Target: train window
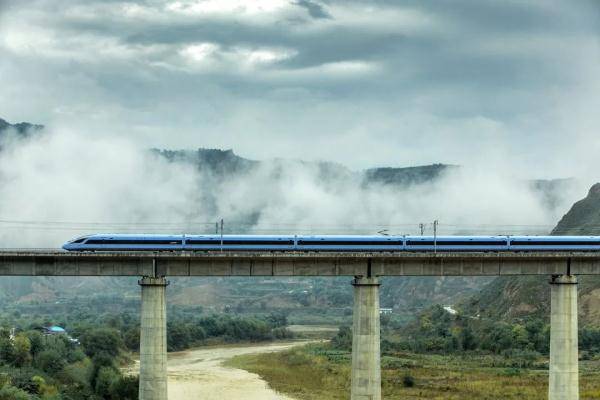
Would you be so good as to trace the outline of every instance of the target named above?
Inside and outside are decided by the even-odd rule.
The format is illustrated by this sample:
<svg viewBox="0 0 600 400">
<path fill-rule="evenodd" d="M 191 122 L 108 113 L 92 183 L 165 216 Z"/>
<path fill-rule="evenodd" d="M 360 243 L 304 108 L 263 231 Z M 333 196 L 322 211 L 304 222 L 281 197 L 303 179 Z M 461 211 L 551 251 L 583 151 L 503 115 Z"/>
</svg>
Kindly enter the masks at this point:
<svg viewBox="0 0 600 400">
<path fill-rule="evenodd" d="M 241 240 L 225 239 L 222 241 L 224 245 L 293 245 L 294 242 L 291 240 Z M 221 240 L 217 239 L 187 239 L 185 244 L 196 245 L 221 245 Z"/>
<path fill-rule="evenodd" d="M 297 245 L 304 245 L 308 246 L 315 245 L 335 245 L 362 246 L 392 246 L 390 245 L 402 246 L 404 242 L 400 241 L 389 240 L 387 241 L 370 241 L 362 240 L 364 241 L 348 240 L 299 240 Z"/>
<path fill-rule="evenodd" d="M 88 241 L 86 244 L 100 244 L 109 245 L 113 244 L 126 245 L 178 245 L 182 244 L 181 240 L 172 240 L 154 239 L 142 240 L 120 239 L 93 239 Z"/>
<path fill-rule="evenodd" d="M 73 243 L 83 243 L 83 240 L 84 242 L 86 238 L 81 238 L 79 239 L 74 241 Z"/>
<path fill-rule="evenodd" d="M 566 241 L 550 240 L 546 241 L 524 240 L 515 240 L 511 241 L 511 245 L 517 246 L 521 245 L 528 246 L 586 246 L 593 245 L 597 246 L 600 245 L 600 241 L 597 240 L 593 241 Z"/>
<path fill-rule="evenodd" d="M 409 240 L 406 245 L 412 246 L 416 245 L 417 246 L 470 246 L 506 246 L 508 242 L 504 241 L 449 241 L 445 240 L 433 241 L 419 241 Z"/>
</svg>

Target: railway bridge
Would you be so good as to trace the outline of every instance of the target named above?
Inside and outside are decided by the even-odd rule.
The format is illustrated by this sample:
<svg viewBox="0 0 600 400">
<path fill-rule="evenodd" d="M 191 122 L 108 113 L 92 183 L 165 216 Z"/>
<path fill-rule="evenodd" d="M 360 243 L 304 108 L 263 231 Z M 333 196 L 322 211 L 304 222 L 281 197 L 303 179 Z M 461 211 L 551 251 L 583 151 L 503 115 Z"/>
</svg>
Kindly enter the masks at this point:
<svg viewBox="0 0 600 400">
<path fill-rule="evenodd" d="M 596 252 L 545 251 L 541 252 L 359 252 L 231 252 L 75 252 L 21 249 L 0 251 L 0 276 L 138 276 L 141 291 L 140 368 L 140 400 L 167 400 L 166 300 L 165 295 L 169 277 L 200 276 L 349 276 L 354 289 L 351 400 L 381 400 L 379 291 L 382 276 L 466 276 L 543 275 L 548 277 L 551 295 L 551 327 L 548 399 L 553 400 L 578 400 L 577 275 L 600 275 L 600 254 Z"/>
</svg>

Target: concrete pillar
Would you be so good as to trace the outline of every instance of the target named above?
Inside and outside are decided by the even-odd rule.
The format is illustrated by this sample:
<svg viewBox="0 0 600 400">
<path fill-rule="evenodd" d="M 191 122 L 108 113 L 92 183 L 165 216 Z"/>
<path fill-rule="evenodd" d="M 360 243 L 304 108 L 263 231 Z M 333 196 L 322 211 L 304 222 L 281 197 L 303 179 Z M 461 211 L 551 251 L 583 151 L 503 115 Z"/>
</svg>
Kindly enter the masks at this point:
<svg viewBox="0 0 600 400">
<path fill-rule="evenodd" d="M 551 310 L 550 345 L 549 386 L 549 400 L 579 400 L 578 364 L 578 330 L 577 295 L 577 276 L 565 275 L 552 276 L 551 282 Z"/>
<path fill-rule="evenodd" d="M 165 277 L 145 277 L 138 281 L 142 294 L 141 311 L 140 348 L 139 400 L 167 400 L 167 357 L 166 322 L 166 308 L 165 289 L 168 283 Z"/>
<path fill-rule="evenodd" d="M 353 329 L 352 362 L 351 391 L 351 400 L 381 400 L 381 374 L 380 351 L 380 326 L 379 303 L 379 283 L 377 278 L 357 278 L 353 280 L 354 292 Z"/>
</svg>

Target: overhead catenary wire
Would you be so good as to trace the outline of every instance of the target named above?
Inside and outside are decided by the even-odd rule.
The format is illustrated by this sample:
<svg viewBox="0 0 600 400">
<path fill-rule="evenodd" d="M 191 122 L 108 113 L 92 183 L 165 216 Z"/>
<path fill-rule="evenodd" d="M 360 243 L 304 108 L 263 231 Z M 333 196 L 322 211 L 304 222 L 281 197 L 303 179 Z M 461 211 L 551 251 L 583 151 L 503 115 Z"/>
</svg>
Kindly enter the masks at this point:
<svg viewBox="0 0 600 400">
<path fill-rule="evenodd" d="M 154 226 L 190 224 L 195 225 L 215 225 L 214 221 L 205 222 L 203 221 L 183 221 L 177 222 L 155 221 L 73 221 L 66 220 L 64 221 L 56 220 L 22 220 L 0 219 L 0 224 L 23 224 L 56 225 L 109 225 L 113 226 L 122 225 L 126 226 L 135 225 L 150 225 Z M 349 223 L 344 224 L 338 223 L 322 224 L 309 223 L 311 227 L 332 227 L 383 226 L 400 227 L 404 226 L 408 227 L 433 225 L 432 223 L 426 224 L 414 222 L 400 223 L 393 223 L 377 221 L 367 223 L 359 223 L 355 224 Z M 548 224 L 470 224 L 440 223 L 440 226 L 451 227 L 535 227 L 541 228 L 546 227 L 554 227 L 554 225 Z M 302 225 L 294 221 L 290 222 L 280 222 L 262 221 L 258 223 L 238 222 L 236 224 L 242 226 L 253 226 L 259 224 L 266 224 L 270 226 L 293 226 Z M 231 217 L 230 221 L 236 219 Z M 595 226 L 600 228 L 600 224 Z"/>
<path fill-rule="evenodd" d="M 384 232 L 389 235 L 418 234 L 424 235 L 428 232 L 432 233 L 435 224 L 429 223 L 396 223 L 382 222 L 362 223 L 303 223 L 275 221 L 261 221 L 256 223 L 244 222 L 237 222 L 232 217 L 227 229 L 220 229 L 219 221 L 170 221 L 84 221 L 62 220 L 22 220 L 3 217 L 0 221 L 0 230 L 76 231 L 93 231 L 138 232 L 188 232 L 209 233 L 213 226 L 216 234 L 222 233 L 242 233 L 247 232 L 268 234 L 285 232 L 292 233 L 362 233 L 369 232 L 373 234 Z M 556 234 L 569 233 L 600 234 L 600 225 L 573 226 L 565 225 L 555 230 L 555 225 L 545 224 L 487 224 L 445 223 L 439 222 L 435 228 L 438 234 L 450 233 L 499 235 L 508 234 L 548 234 L 552 231 Z"/>
</svg>

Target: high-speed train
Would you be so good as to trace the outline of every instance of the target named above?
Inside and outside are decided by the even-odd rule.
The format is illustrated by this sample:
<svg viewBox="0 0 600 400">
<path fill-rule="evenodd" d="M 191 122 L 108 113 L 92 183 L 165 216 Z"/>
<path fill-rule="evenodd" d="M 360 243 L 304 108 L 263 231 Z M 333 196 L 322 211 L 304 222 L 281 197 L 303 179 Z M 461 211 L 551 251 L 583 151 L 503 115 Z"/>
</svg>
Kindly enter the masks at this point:
<svg viewBox="0 0 600 400">
<path fill-rule="evenodd" d="M 299 251 L 312 251 L 335 252 L 340 251 L 363 252 L 380 252 L 483 251 L 487 252 L 502 251 L 600 251 L 600 236 L 416 236 L 371 236 L 349 235 L 318 235 L 314 236 L 296 235 L 177 235 L 151 234 L 94 234 L 77 238 L 63 245 L 63 249 L 70 251 L 278 251 L 286 252 Z"/>
</svg>

